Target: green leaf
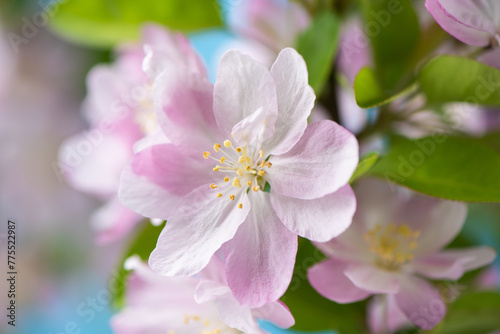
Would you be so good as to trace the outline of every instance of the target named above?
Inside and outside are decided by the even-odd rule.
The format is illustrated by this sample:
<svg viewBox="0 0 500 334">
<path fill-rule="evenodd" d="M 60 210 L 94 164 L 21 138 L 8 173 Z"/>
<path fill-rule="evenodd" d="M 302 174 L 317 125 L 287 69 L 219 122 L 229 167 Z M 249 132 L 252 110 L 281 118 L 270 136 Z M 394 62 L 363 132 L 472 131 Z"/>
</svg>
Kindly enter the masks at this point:
<svg viewBox="0 0 500 334">
<path fill-rule="evenodd" d="M 171 0 L 167 1 L 147 0 L 138 1 L 132 0 L 72 0 L 60 5 L 55 15 L 51 20 L 52 27 L 58 34 L 72 41 L 82 44 L 99 47 L 112 47 L 119 43 L 137 40 L 140 35 L 140 27 L 147 22 L 154 22 L 162 24 L 174 30 L 188 32 L 206 28 L 221 26 L 222 22 L 219 9 L 215 1 L 199 0 Z"/>
<path fill-rule="evenodd" d="M 416 140 L 412 140 L 399 136 L 395 136 L 391 138 L 389 151 L 385 156 L 381 157 L 371 170 L 369 174 L 395 182 L 419 192 L 432 196 L 454 200 L 473 202 L 500 202 L 500 178 L 498 177 L 500 169 L 500 155 L 488 147 L 470 139 L 450 137 L 443 134 L 437 134 L 433 136 Z"/>
<path fill-rule="evenodd" d="M 116 309 L 123 308 L 125 301 L 125 296 L 127 284 L 127 279 L 130 272 L 124 268 L 124 264 L 125 260 L 134 255 L 138 255 L 142 260 L 147 261 L 151 253 L 154 249 L 161 231 L 165 227 L 165 222 L 159 226 L 154 226 L 148 222 L 144 224 L 143 228 L 140 232 L 137 237 L 131 244 L 121 261 L 117 270 L 115 290 L 111 298 L 112 304 Z"/>
<path fill-rule="evenodd" d="M 323 12 L 315 18 L 311 25 L 303 34 L 299 36 L 297 43 L 297 51 L 303 56 L 308 68 L 309 76 L 309 83 L 317 95 L 319 95 L 331 71 L 335 57 L 339 40 L 340 22 L 339 18 L 330 12 Z"/>
<path fill-rule="evenodd" d="M 380 155 L 377 153 L 370 153 L 361 158 L 361 159 L 349 182 L 351 184 L 364 175 L 371 169 L 378 159 Z"/>
<path fill-rule="evenodd" d="M 337 331 L 341 334 L 358 334 L 367 333 L 364 326 L 365 310 L 365 302 L 341 305 L 327 299 L 318 294 L 309 283 L 307 277 L 307 271 L 309 267 L 324 259 L 324 255 L 312 245 L 310 241 L 300 238 L 299 241 L 299 247 L 292 281 L 287 291 L 281 300 L 288 306 L 295 318 L 295 324 L 293 329 L 303 331 L 316 331 L 333 329 Z"/>
<path fill-rule="evenodd" d="M 454 56 L 440 56 L 430 61 L 418 74 L 418 81 L 430 104 L 439 104 L 451 102 L 465 102 L 483 105 L 500 106 L 500 71 L 471 59 Z"/>
<path fill-rule="evenodd" d="M 355 98 L 358 105 L 359 106 L 366 109 L 386 104 L 391 102 L 398 98 L 415 90 L 417 86 L 412 85 L 397 94 L 391 95 L 392 90 L 384 90 L 380 85 L 377 79 L 377 75 L 374 70 L 368 67 L 366 67 L 361 69 L 355 79 L 354 86 Z"/>
<path fill-rule="evenodd" d="M 398 89 L 398 85 L 406 74 L 412 57 L 418 45 L 420 34 L 420 28 L 417 16 L 413 8 L 412 3 L 408 0 L 362 0 L 362 6 L 365 31 L 371 41 L 374 57 L 377 77 L 381 87 L 390 91 L 385 93 L 389 96 L 397 94 Z"/>
<path fill-rule="evenodd" d="M 436 334 L 485 334 L 490 333 L 500 329 L 500 292 L 477 292 L 464 295 L 458 298 L 449 308 L 444 321 L 433 330 L 425 333 Z"/>
</svg>

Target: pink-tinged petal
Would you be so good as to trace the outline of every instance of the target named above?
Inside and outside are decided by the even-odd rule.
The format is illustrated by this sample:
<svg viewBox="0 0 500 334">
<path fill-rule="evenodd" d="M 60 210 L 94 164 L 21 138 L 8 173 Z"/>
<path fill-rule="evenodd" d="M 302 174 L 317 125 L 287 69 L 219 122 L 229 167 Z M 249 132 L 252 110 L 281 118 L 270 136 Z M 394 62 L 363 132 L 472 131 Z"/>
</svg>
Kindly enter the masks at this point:
<svg viewBox="0 0 500 334">
<path fill-rule="evenodd" d="M 350 185 L 345 185 L 335 192 L 320 198 L 309 200 L 302 200 L 284 196 L 271 191 L 271 202 L 278 216 L 286 227 L 292 232 L 310 240 L 320 242 L 324 242 L 328 241 L 344 232 L 350 226 L 356 207 L 356 199 Z"/>
<path fill-rule="evenodd" d="M 300 33 L 308 27 L 310 20 L 308 13 L 298 4 L 288 1 L 264 0 L 244 0 L 237 5 L 231 12 L 229 19 L 230 26 L 239 34 L 261 43 L 265 45 L 277 54 L 282 48 L 294 46 L 297 38 Z"/>
<path fill-rule="evenodd" d="M 97 241 L 100 243 L 109 243 L 117 240 L 123 237 L 134 228 L 133 227 L 143 219 L 143 217 L 127 208 L 116 198 L 109 201 L 103 206 L 93 213 L 90 219 L 90 222 L 97 235 Z"/>
<path fill-rule="evenodd" d="M 410 263 L 412 269 L 422 275 L 435 279 L 446 279 L 458 280 L 465 272 L 476 269 L 489 264 L 493 262 L 496 257 L 496 253 L 492 248 L 486 247 L 477 247 L 473 248 L 456 250 L 445 250 L 441 252 L 429 255 L 425 257 L 416 259 Z"/>
<path fill-rule="evenodd" d="M 265 144 L 263 148 L 264 152 L 275 155 L 283 154 L 289 151 L 299 140 L 303 134 L 307 126 L 307 120 L 314 106 L 315 96 L 314 92 L 308 83 L 308 74 L 306 65 L 302 57 L 293 49 L 287 48 L 281 51 L 271 69 L 271 76 L 273 77 L 276 88 L 278 107 L 278 117 L 275 126 L 275 134 Z"/>
<path fill-rule="evenodd" d="M 216 301 L 221 298 L 227 295 L 231 295 L 231 291 L 228 286 L 220 283 L 208 280 L 201 280 L 198 285 L 195 292 L 195 298 L 196 302 L 200 304 L 205 302 Z"/>
<path fill-rule="evenodd" d="M 231 133 L 233 138 L 235 139 L 240 146 L 245 146 L 253 144 L 257 147 L 260 147 L 262 142 L 273 134 L 275 130 L 273 123 L 267 123 L 267 115 L 262 108 L 260 108 L 249 116 L 245 118 L 235 125 Z"/>
<path fill-rule="evenodd" d="M 344 273 L 344 272 L 348 265 L 347 263 L 331 258 L 311 267 L 308 271 L 308 278 L 311 285 L 323 296 L 338 303 L 350 303 L 366 299 L 366 298 L 372 294 L 371 292 L 361 289 L 352 283 L 352 282 Z"/>
<path fill-rule="evenodd" d="M 495 48 L 492 50 L 490 50 L 482 53 L 480 57 L 478 57 L 478 61 L 479 61 L 487 65 L 495 68 L 500 70 L 500 48 Z"/>
<path fill-rule="evenodd" d="M 370 265 L 362 264 L 349 264 L 345 270 L 344 273 L 352 282 L 355 285 L 359 288 L 374 293 L 386 293 L 393 294 L 398 292 L 400 288 L 400 280 L 397 274 Z"/>
<path fill-rule="evenodd" d="M 478 46 L 485 46 L 489 45 L 490 41 L 496 30 L 495 24 L 482 9 L 482 4 L 475 3 L 465 0 L 427 0 L 425 4 L 428 10 L 441 27 L 456 38 L 467 44 Z"/>
<path fill-rule="evenodd" d="M 249 195 L 252 205 L 252 209 L 244 223 L 239 228 L 234 238 L 223 247 L 226 253 L 226 272 L 229 285 L 235 297 L 241 304 L 253 307 L 260 307 L 271 301 L 275 301 L 283 295 L 291 281 L 297 248 L 297 236 L 288 230 L 280 221 L 270 203 L 269 194 L 261 191 L 256 193 L 251 191 Z"/>
<path fill-rule="evenodd" d="M 393 295 L 377 295 L 368 303 L 368 322 L 370 330 L 372 334 L 379 334 L 394 333 L 403 328 L 411 326 L 411 324 L 403 312 L 399 308 L 396 303 L 395 299 Z"/>
<path fill-rule="evenodd" d="M 429 330 L 435 327 L 443 318 L 446 312 L 446 307 L 438 291 L 423 279 L 411 276 L 407 276 L 401 279 L 401 284 L 400 291 L 394 296 L 397 304 L 400 309 L 413 324 L 425 330 Z"/>
<path fill-rule="evenodd" d="M 222 297 L 217 300 L 217 309 L 221 320 L 230 327 L 237 329 L 245 333 L 254 334 L 262 334 L 266 333 L 260 329 L 258 324 L 252 313 L 252 309 L 249 307 L 241 305 L 231 294 L 227 294 L 226 296 Z"/>
<path fill-rule="evenodd" d="M 173 68 L 173 69 L 165 70 L 156 80 L 153 88 L 156 107 L 156 113 L 159 124 L 166 136 L 182 151 L 193 156 L 201 156 L 203 152 L 212 147 L 217 138 L 217 127 L 212 108 L 213 102 L 213 87 L 206 77 L 197 73 L 187 71 Z"/>
<path fill-rule="evenodd" d="M 136 142 L 135 143 L 133 147 L 135 153 L 139 152 L 147 148 L 156 145 L 172 143 L 170 141 L 161 130 L 162 129 L 157 128 L 153 133 L 147 135 L 141 139 Z"/>
<path fill-rule="evenodd" d="M 206 280 L 221 284 L 227 286 L 227 283 L 225 269 L 225 265 L 224 261 L 220 258 L 224 254 L 222 249 L 216 253 L 212 258 L 208 264 L 208 265 L 196 276 L 202 280 Z"/>
<path fill-rule="evenodd" d="M 170 32 L 160 25 L 148 24 L 143 27 L 143 42 L 145 45 L 145 50 L 146 56 L 143 63 L 143 70 L 149 77 L 154 79 L 164 70 L 169 67 L 178 68 L 182 68 L 199 73 L 206 77 L 207 75 L 205 66 L 197 53 L 191 45 L 187 37 L 180 33 L 174 32 Z"/>
<path fill-rule="evenodd" d="M 285 154 L 278 156 L 271 156 L 272 167 L 267 170 L 267 178 L 273 190 L 284 196 L 305 199 L 315 199 L 334 192 L 347 183 L 358 164 L 358 144 L 354 135 L 333 121 L 321 121 L 309 125 L 306 129 L 303 136 L 295 146 Z"/>
<path fill-rule="evenodd" d="M 161 145 L 155 145 L 141 151 L 134 156 L 130 164 L 133 172 L 139 176 L 145 177 L 151 182 L 160 186 L 173 194 L 181 197 L 204 184 L 210 184 L 210 178 L 211 164 L 202 158 L 196 160 L 182 154 L 178 148 L 172 144 L 163 144 Z"/>
<path fill-rule="evenodd" d="M 218 125 L 224 135 L 229 136 L 234 126 L 247 117 L 253 114 L 260 108 L 265 115 L 268 126 L 274 126 L 278 114 L 277 103 L 276 90 L 273 79 L 268 70 L 264 65 L 237 51 L 230 51 L 222 56 L 219 67 L 214 90 L 214 110 Z"/>
<path fill-rule="evenodd" d="M 155 218 L 168 219 L 174 210 L 181 197 L 170 192 L 160 185 L 153 182 L 146 177 L 137 175 L 133 170 L 131 166 L 127 166 L 122 173 L 118 193 L 118 197 L 123 204 L 130 209 L 148 218 Z"/>
<path fill-rule="evenodd" d="M 123 169 L 128 163 L 133 154 L 132 149 L 132 143 L 115 133 L 105 134 L 95 129 L 92 129 L 67 139 L 62 145 L 59 152 L 59 163 L 67 167 L 69 171 L 65 175 L 68 182 L 74 187 L 79 190 L 100 196 L 106 199 L 116 194 L 120 179 L 120 175 Z"/>
<path fill-rule="evenodd" d="M 253 316 L 257 318 L 266 320 L 271 322 L 281 328 L 288 328 L 294 325 L 295 321 L 293 316 L 288 308 L 285 304 L 280 301 L 270 302 L 259 308 L 252 310 Z"/>
<path fill-rule="evenodd" d="M 151 268 L 160 274 L 168 276 L 189 276 L 197 273 L 208 264 L 213 254 L 227 241 L 233 238 L 238 228 L 247 216 L 250 209 L 250 203 L 245 192 L 241 191 L 237 194 L 235 200 L 231 201 L 224 197 L 218 198 L 213 190 L 207 185 L 196 189 L 182 199 L 160 235 L 157 246 L 151 255 L 149 261 Z M 242 203 L 242 209 L 238 208 L 238 203 Z"/>
</svg>

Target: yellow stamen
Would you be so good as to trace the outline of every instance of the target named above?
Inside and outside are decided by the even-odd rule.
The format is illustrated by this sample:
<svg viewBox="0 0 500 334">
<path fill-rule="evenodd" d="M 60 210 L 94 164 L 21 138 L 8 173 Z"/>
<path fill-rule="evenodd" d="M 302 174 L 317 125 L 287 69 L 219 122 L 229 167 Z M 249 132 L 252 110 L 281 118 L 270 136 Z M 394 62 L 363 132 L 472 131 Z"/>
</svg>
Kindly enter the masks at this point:
<svg viewBox="0 0 500 334">
<path fill-rule="evenodd" d="M 221 147 L 221 145 L 217 143 L 215 143 L 213 147 L 213 148 L 215 152 L 219 152 L 219 150 Z"/>
<path fill-rule="evenodd" d="M 236 176 L 233 180 L 232 185 L 234 187 L 239 187 L 237 188 L 241 187 L 241 183 L 239 179 Z"/>
<path fill-rule="evenodd" d="M 223 194 L 221 193 L 217 193 L 217 197 L 219 198 L 223 196 Z"/>
<path fill-rule="evenodd" d="M 230 195 L 229 198 L 233 201 L 235 199 L 235 195 Z"/>
<path fill-rule="evenodd" d="M 261 150 L 259 151 L 259 155 L 261 158 L 265 155 L 264 154 L 263 150 Z"/>
<path fill-rule="evenodd" d="M 237 153 L 241 153 L 242 150 L 241 147 L 237 147 L 236 150 Z"/>
<path fill-rule="evenodd" d="M 249 186 L 253 185 L 252 184 L 252 181 L 248 181 L 247 184 Z"/>
<path fill-rule="evenodd" d="M 206 159 L 208 159 L 210 155 L 210 152 L 205 151 L 203 154 L 203 157 Z"/>
<path fill-rule="evenodd" d="M 232 144 L 230 140 L 225 140 L 224 142 L 224 146 L 227 148 L 231 147 Z"/>
<path fill-rule="evenodd" d="M 259 176 L 261 176 L 265 175 L 266 172 L 264 170 L 260 170 L 258 173 Z"/>
<path fill-rule="evenodd" d="M 243 206 L 242 203 L 239 203 L 238 206 L 239 209 L 242 209 Z"/>
<path fill-rule="evenodd" d="M 222 157 L 221 157 L 220 162 L 221 164 L 225 164 L 224 163 L 226 159 L 224 156 Z"/>
<path fill-rule="evenodd" d="M 211 189 L 215 189 L 219 187 L 213 183 L 210 185 L 210 186 Z"/>
<path fill-rule="evenodd" d="M 218 167 L 214 167 L 213 170 L 214 171 L 216 172 L 220 170 L 219 169 Z"/>
<path fill-rule="evenodd" d="M 260 190 L 260 186 L 253 186 L 252 188 L 254 192 L 256 192 Z"/>
<path fill-rule="evenodd" d="M 237 170 L 237 175 L 241 177 L 243 176 L 243 171 L 240 169 Z"/>
<path fill-rule="evenodd" d="M 229 182 L 229 177 L 225 177 L 224 180 L 224 182 Z"/>
</svg>

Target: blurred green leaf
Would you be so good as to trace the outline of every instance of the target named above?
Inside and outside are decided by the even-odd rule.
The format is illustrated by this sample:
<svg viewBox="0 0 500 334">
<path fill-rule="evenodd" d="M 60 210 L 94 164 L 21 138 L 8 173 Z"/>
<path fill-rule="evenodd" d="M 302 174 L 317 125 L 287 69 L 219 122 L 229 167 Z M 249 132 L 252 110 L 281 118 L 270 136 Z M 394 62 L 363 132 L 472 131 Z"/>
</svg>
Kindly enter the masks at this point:
<svg viewBox="0 0 500 334">
<path fill-rule="evenodd" d="M 490 147 L 494 149 L 498 152 L 500 153 L 500 131 L 496 132 L 492 132 L 487 134 L 478 140 L 481 142 Z"/>
<path fill-rule="evenodd" d="M 377 153 L 370 153 L 363 156 L 360 160 L 360 161 L 349 182 L 351 184 L 364 175 L 371 169 L 378 159 L 380 155 Z"/>
<path fill-rule="evenodd" d="M 500 329 L 500 292 L 477 292 L 464 295 L 458 298 L 449 308 L 446 316 L 442 323 L 433 330 L 425 333 L 436 334 L 487 334 Z"/>
<path fill-rule="evenodd" d="M 430 61 L 418 74 L 418 81 L 430 104 L 440 104 L 450 102 L 468 102 L 483 105 L 500 106 L 500 71 L 471 59 L 454 56 L 440 56 Z"/>
<path fill-rule="evenodd" d="M 409 0 L 361 0 L 363 14 L 365 31 L 371 42 L 375 62 L 375 66 L 378 82 L 387 96 L 396 95 L 400 89 L 401 82 L 408 72 L 413 70 L 409 68 L 411 59 L 418 45 L 420 34 L 420 25 L 412 4 Z M 403 86 L 406 86 L 411 78 L 411 71 L 409 76 Z"/>
<path fill-rule="evenodd" d="M 221 26 L 222 22 L 219 9 L 216 1 L 204 0 L 171 0 L 167 1 L 145 0 L 140 1 L 130 0 L 71 0 L 60 5 L 57 12 L 51 21 L 52 27 L 58 34 L 72 41 L 90 46 L 103 47 L 112 47 L 117 44 L 139 39 L 141 25 L 148 22 L 156 22 L 164 25 L 172 29 L 187 32 L 214 27 Z"/>
<path fill-rule="evenodd" d="M 310 241 L 300 238 L 299 241 L 299 247 L 292 281 L 287 291 L 281 300 L 287 305 L 294 316 L 296 322 L 293 329 L 303 331 L 316 331 L 333 329 L 337 331 L 341 334 L 361 334 L 366 333 L 365 322 L 365 303 L 361 302 L 350 304 L 341 305 L 327 299 L 318 294 L 309 283 L 307 277 L 307 271 L 309 267 L 322 260 L 324 256 L 319 250 L 314 247 Z"/>
<path fill-rule="evenodd" d="M 374 70 L 368 67 L 365 67 L 359 72 L 355 79 L 354 86 L 355 98 L 358 105 L 359 106 L 366 109 L 386 104 L 391 102 L 398 98 L 415 90 L 416 86 L 412 85 L 392 96 L 389 91 L 382 88 L 377 79 L 377 75 Z"/>
<path fill-rule="evenodd" d="M 317 95 L 319 95 L 331 71 L 335 57 L 339 40 L 340 24 L 339 18 L 330 12 L 323 12 L 315 18 L 310 27 L 298 38 L 297 45 L 297 51 L 303 56 L 308 68 L 309 76 L 309 83 Z"/>
<path fill-rule="evenodd" d="M 432 196 L 454 200 L 473 202 L 500 202 L 500 178 L 498 177 L 500 169 L 500 155 L 491 149 L 471 139 L 450 137 L 436 134 L 435 136 L 416 140 L 412 140 L 399 136 L 393 136 L 390 141 L 389 151 L 386 155 L 381 157 L 371 170 L 369 174 L 395 182 L 419 192 Z"/>
<path fill-rule="evenodd" d="M 127 285 L 127 279 L 130 272 L 124 268 L 124 264 L 125 260 L 134 255 L 138 255 L 142 260 L 147 261 L 151 253 L 155 247 L 160 234 L 165 225 L 165 222 L 159 226 L 154 226 L 148 221 L 143 228 L 138 234 L 137 238 L 131 243 L 125 255 L 120 262 L 118 269 L 117 268 L 118 273 L 116 276 L 116 292 L 114 292 L 111 301 L 112 305 L 117 309 L 122 308 L 125 303 L 125 297 Z"/>
</svg>

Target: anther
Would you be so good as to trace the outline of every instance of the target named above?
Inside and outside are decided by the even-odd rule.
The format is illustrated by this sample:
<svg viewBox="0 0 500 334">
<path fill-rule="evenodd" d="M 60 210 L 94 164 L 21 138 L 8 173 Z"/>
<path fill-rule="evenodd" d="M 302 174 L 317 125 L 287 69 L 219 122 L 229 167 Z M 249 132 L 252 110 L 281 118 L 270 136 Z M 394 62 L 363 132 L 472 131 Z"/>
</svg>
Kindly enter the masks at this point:
<svg viewBox="0 0 500 334">
<path fill-rule="evenodd" d="M 214 171 L 216 172 L 220 170 L 219 169 L 218 167 L 214 167 L 213 170 Z"/>
<path fill-rule="evenodd" d="M 213 183 L 210 185 L 210 186 L 211 189 L 215 189 L 219 187 Z"/>
<path fill-rule="evenodd" d="M 235 198 L 235 194 L 234 196 L 233 194 L 228 197 L 233 201 Z"/>
<path fill-rule="evenodd" d="M 260 190 L 260 186 L 253 186 L 252 189 L 255 193 L 256 192 Z"/>
<path fill-rule="evenodd" d="M 215 143 L 213 147 L 213 148 L 215 152 L 219 152 L 219 150 L 221 147 L 221 145 L 217 143 Z"/>
<path fill-rule="evenodd" d="M 224 182 L 229 182 L 229 177 L 225 177 L 224 180 Z"/>
<path fill-rule="evenodd" d="M 241 153 L 242 151 L 241 147 L 237 147 L 236 150 L 237 153 Z"/>
<path fill-rule="evenodd" d="M 225 140 L 224 142 L 224 146 L 227 148 L 231 147 L 232 144 L 230 140 Z"/>
<path fill-rule="evenodd" d="M 237 170 L 237 175 L 241 177 L 243 176 L 243 171 L 240 169 Z"/>
<path fill-rule="evenodd" d="M 232 185 L 234 187 L 239 187 L 237 188 L 241 187 L 241 183 L 239 179 L 236 176 L 233 180 Z"/>
<path fill-rule="evenodd" d="M 261 159 L 264 155 L 264 154 L 263 150 L 260 150 L 259 153 L 259 157 L 261 157 Z"/>
<path fill-rule="evenodd" d="M 239 203 L 238 206 L 239 209 L 242 209 L 243 205 L 242 203 Z"/>
<path fill-rule="evenodd" d="M 266 172 L 264 170 L 260 170 L 258 173 L 259 176 L 261 176 L 265 175 Z"/>
<path fill-rule="evenodd" d="M 217 197 L 219 198 L 223 196 L 223 194 L 221 193 L 217 193 Z"/>
<path fill-rule="evenodd" d="M 205 151 L 203 154 L 203 157 L 206 159 L 208 159 L 210 155 L 210 152 Z"/>
<path fill-rule="evenodd" d="M 225 164 L 224 163 L 226 159 L 224 156 L 222 157 L 221 157 L 220 162 L 221 164 Z"/>
<path fill-rule="evenodd" d="M 252 184 L 252 181 L 248 181 L 247 184 L 249 186 L 253 185 Z"/>
</svg>

